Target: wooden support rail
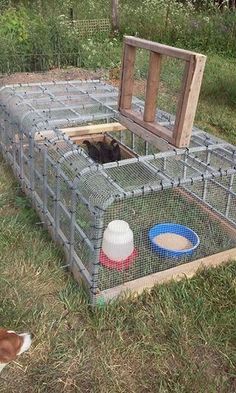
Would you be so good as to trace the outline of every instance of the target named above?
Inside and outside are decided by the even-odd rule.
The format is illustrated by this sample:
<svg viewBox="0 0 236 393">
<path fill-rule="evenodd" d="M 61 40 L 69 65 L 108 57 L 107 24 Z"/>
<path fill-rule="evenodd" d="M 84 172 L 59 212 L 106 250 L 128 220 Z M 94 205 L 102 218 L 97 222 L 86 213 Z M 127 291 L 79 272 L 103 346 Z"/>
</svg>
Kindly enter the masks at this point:
<svg viewBox="0 0 236 393">
<path fill-rule="evenodd" d="M 60 128 L 60 130 L 68 136 L 71 137 L 78 137 L 86 135 L 101 134 L 103 134 L 107 132 L 112 132 L 123 131 L 127 129 L 126 127 L 121 124 L 117 122 L 113 122 L 115 123 L 95 124 L 87 125 L 75 127 L 64 128 Z M 42 131 L 35 134 L 35 138 L 34 139 L 38 141 L 42 140 L 46 137 L 53 137 L 53 130 L 49 130 L 45 131 Z"/>
</svg>

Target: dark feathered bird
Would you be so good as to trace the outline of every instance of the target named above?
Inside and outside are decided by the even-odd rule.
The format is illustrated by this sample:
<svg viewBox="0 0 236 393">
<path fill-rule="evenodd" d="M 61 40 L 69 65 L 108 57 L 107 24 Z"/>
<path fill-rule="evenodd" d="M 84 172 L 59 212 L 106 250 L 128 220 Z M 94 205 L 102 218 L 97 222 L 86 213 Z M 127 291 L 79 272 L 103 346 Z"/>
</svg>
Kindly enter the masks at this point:
<svg viewBox="0 0 236 393">
<path fill-rule="evenodd" d="M 110 146 L 104 142 L 99 141 L 97 144 L 99 147 L 100 153 L 100 157 L 101 163 L 107 163 L 112 161 L 112 150 Z"/>
<path fill-rule="evenodd" d="M 121 154 L 120 147 L 117 141 L 113 139 L 111 142 L 111 150 L 112 152 L 111 157 L 111 161 L 117 161 L 121 160 Z"/>
<path fill-rule="evenodd" d="M 83 144 L 86 145 L 88 152 L 89 156 L 96 162 L 100 162 L 100 152 L 98 148 L 93 144 L 88 141 L 89 140 L 85 140 L 84 139 Z"/>
</svg>

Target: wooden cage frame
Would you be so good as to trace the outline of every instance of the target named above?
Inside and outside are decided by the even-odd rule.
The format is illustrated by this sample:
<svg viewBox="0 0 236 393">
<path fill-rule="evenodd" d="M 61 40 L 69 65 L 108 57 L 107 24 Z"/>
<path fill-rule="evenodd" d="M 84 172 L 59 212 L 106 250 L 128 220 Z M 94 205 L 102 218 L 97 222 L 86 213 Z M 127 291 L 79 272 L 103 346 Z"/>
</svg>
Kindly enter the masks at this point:
<svg viewBox="0 0 236 393">
<path fill-rule="evenodd" d="M 137 124 L 143 128 L 145 132 L 152 133 L 162 138 L 175 147 L 187 147 L 189 146 L 201 85 L 206 60 L 206 56 L 192 52 L 164 45 L 150 41 L 130 36 L 124 37 L 124 46 L 118 109 L 121 115 L 120 120 L 122 123 L 122 118 L 126 120 L 131 131 L 135 128 Z M 170 129 L 156 122 L 156 104 L 160 81 L 162 55 L 176 58 L 185 61 L 185 68 L 181 88 L 181 92 L 178 103 L 175 122 L 173 130 Z M 145 105 L 143 116 L 132 110 L 132 102 L 134 82 L 134 68 L 137 48 L 144 49 L 150 51 L 149 66 L 147 81 Z"/>
</svg>

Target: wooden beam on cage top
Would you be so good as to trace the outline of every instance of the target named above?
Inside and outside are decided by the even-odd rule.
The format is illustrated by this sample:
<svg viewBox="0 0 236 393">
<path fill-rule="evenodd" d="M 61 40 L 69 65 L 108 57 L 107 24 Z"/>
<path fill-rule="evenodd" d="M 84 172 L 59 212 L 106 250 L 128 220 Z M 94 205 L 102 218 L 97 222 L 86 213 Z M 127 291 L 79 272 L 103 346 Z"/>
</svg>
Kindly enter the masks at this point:
<svg viewBox="0 0 236 393">
<path fill-rule="evenodd" d="M 129 129 L 135 132 L 136 125 L 141 126 L 146 133 L 152 133 L 162 138 L 175 147 L 187 147 L 189 146 L 201 85 L 206 60 L 206 56 L 189 51 L 134 37 L 126 36 L 124 39 L 124 45 L 118 110 L 126 118 L 129 123 Z M 157 103 L 160 84 L 162 56 L 172 57 L 181 60 L 185 63 L 185 67 L 181 85 L 181 90 L 178 102 L 175 123 L 172 129 L 157 123 L 156 117 Z M 147 80 L 145 104 L 143 114 L 135 112 L 132 108 L 132 101 L 134 85 L 134 76 L 136 53 L 138 48 L 150 51 L 149 66 Z"/>
</svg>

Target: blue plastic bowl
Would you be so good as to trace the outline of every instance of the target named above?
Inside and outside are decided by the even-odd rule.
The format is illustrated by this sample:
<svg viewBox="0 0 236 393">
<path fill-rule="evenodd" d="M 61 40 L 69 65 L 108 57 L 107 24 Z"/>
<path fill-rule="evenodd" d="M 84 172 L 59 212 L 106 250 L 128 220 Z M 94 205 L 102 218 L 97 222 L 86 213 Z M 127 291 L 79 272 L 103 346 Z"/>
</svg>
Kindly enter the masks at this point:
<svg viewBox="0 0 236 393">
<path fill-rule="evenodd" d="M 158 224 L 151 228 L 148 233 L 152 248 L 153 251 L 159 253 L 162 257 L 178 258 L 191 255 L 200 244 L 200 240 L 198 236 L 194 231 L 187 227 L 179 224 L 169 223 L 164 223 L 162 224 Z M 166 233 L 171 233 L 179 235 L 184 237 L 190 241 L 193 245 L 191 248 L 183 250 L 175 250 L 163 247 L 154 242 L 154 238 L 157 236 Z"/>
</svg>

